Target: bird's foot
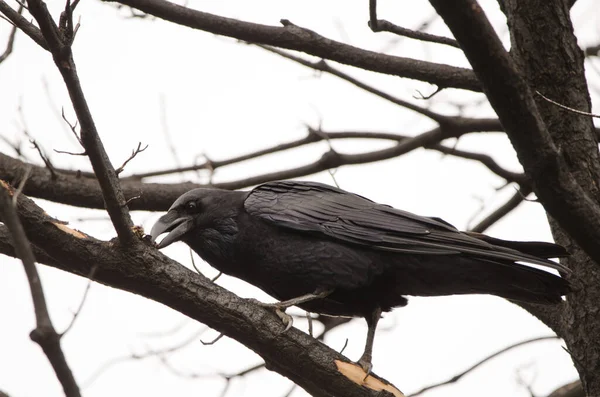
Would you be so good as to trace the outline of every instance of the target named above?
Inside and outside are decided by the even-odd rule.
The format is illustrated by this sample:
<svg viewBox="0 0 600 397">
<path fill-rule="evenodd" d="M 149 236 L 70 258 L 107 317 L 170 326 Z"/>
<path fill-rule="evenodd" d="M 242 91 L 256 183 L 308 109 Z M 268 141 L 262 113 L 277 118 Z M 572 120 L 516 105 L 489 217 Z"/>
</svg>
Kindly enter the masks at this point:
<svg viewBox="0 0 600 397">
<path fill-rule="evenodd" d="M 282 321 L 285 326 L 283 333 L 287 332 L 291 328 L 293 324 L 293 317 L 285 313 L 287 306 L 276 303 L 264 303 L 252 298 L 247 300 L 252 303 L 267 309 L 275 309 L 275 313 Z"/>
<path fill-rule="evenodd" d="M 367 355 L 363 355 L 357 362 L 357 363 L 365 372 L 365 376 L 363 380 L 363 381 L 367 379 L 367 377 L 371 374 L 373 366 L 371 361 L 371 357 Z"/>
<path fill-rule="evenodd" d="M 292 327 L 293 323 L 293 317 L 285 312 L 285 311 L 278 307 L 276 307 L 275 312 L 277 316 L 281 319 L 283 323 L 286 327 L 282 333 L 286 332 Z"/>
</svg>

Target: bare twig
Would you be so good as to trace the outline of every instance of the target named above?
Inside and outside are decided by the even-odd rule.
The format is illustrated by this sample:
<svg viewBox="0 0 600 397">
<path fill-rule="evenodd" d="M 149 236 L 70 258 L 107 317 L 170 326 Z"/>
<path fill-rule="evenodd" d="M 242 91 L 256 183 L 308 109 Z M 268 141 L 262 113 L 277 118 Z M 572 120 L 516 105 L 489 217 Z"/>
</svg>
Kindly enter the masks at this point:
<svg viewBox="0 0 600 397">
<path fill-rule="evenodd" d="M 283 144 L 275 145 L 271 147 L 221 161 L 209 160 L 197 165 L 136 174 L 121 179 L 123 180 L 138 179 L 204 169 L 215 169 L 272 154 L 300 147 L 324 140 L 349 139 L 373 139 L 390 140 L 400 143 L 412 139 L 412 137 L 398 134 L 373 132 L 327 132 L 309 127 L 307 136 L 303 138 Z M 513 181 L 523 181 L 523 175 L 502 169 L 490 156 L 458 150 L 435 144 L 425 146 L 425 148 L 439 151 L 448 154 L 478 161 L 487 166 L 493 172 L 506 179 Z M 469 120 L 467 124 L 474 123 L 465 127 L 457 127 L 460 123 L 458 119 L 445 127 L 451 130 L 458 129 L 465 133 L 479 131 L 496 131 L 501 129 L 501 125 L 493 120 L 481 120 L 478 124 L 476 119 L 462 119 Z"/>
<path fill-rule="evenodd" d="M 136 149 L 132 151 L 132 153 L 129 158 L 125 160 L 123 164 L 118 168 L 114 172 L 118 175 L 122 172 L 123 172 L 126 165 L 134 158 L 140 153 L 144 152 L 148 147 L 148 145 L 144 146 L 143 148 L 141 147 L 142 143 L 140 141 Z"/>
<path fill-rule="evenodd" d="M 539 337 L 519 342 L 506 347 L 490 355 L 479 361 L 467 369 L 455 375 L 451 378 L 445 381 L 430 385 L 423 388 L 414 393 L 407 396 L 408 397 L 415 397 L 424 393 L 427 391 L 457 382 L 463 377 L 494 358 L 504 353 L 524 345 L 540 341 L 559 339 L 557 336 L 546 336 L 542 337 Z"/>
<path fill-rule="evenodd" d="M 167 117 L 167 108 L 165 95 L 161 94 L 159 98 L 160 108 L 160 119 L 163 135 L 167 144 L 167 146 L 174 162 L 177 167 L 181 167 L 180 160 L 175 146 L 169 131 L 169 127 Z"/>
<path fill-rule="evenodd" d="M 57 377 L 60 382 L 67 397 L 79 397 L 81 394 L 72 372 L 68 365 L 60 344 L 60 335 L 56 333 L 50 318 L 40 278 L 36 268 L 34 255 L 10 195 L 8 186 L 3 182 L 0 191 L 0 214 L 3 222 L 10 231 L 15 250 L 23 263 L 31 291 L 36 319 L 36 327 L 30 334 L 31 339 L 40 345 L 55 371 Z"/>
<path fill-rule="evenodd" d="M 588 116 L 594 118 L 600 118 L 600 114 L 596 114 L 575 109 L 564 105 L 553 100 L 548 98 L 536 90 L 535 92 L 541 97 L 545 100 L 563 109 L 579 115 Z"/>
<path fill-rule="evenodd" d="M 104 372 L 120 363 L 135 360 L 141 360 L 154 357 L 167 355 L 181 350 L 197 341 L 208 328 L 202 328 L 194 333 L 188 338 L 177 344 L 163 349 L 154 349 L 148 348 L 146 352 L 140 354 L 134 353 L 124 356 L 118 357 L 111 359 L 99 367 L 83 384 L 82 388 L 87 388 L 99 378 Z"/>
<path fill-rule="evenodd" d="M 22 141 L 20 140 L 16 142 L 12 142 L 7 138 L 1 135 L 0 134 L 0 139 L 4 142 L 14 150 L 16 155 L 20 158 L 27 159 L 27 158 L 22 152 Z"/>
<path fill-rule="evenodd" d="M 18 197 L 21 193 L 31 173 L 32 167 L 30 164 L 25 170 L 24 174 L 20 181 L 16 191 L 14 193 L 12 198 L 12 202 L 13 206 L 16 206 Z"/>
<path fill-rule="evenodd" d="M 81 138 L 77 131 L 78 121 L 76 120 L 74 124 L 69 121 L 66 116 L 64 111 L 64 107 L 62 108 L 61 109 L 61 116 L 63 120 L 69 127 L 74 136 L 81 146 L 83 147 L 83 142 L 82 144 Z M 49 95 L 48 88 L 47 90 L 46 88 L 47 95 Z M 46 87 L 47 88 L 47 84 Z"/>
<path fill-rule="evenodd" d="M 584 54 L 587 56 L 600 56 L 600 44 L 596 44 L 598 45 L 591 46 L 584 49 Z"/>
<path fill-rule="evenodd" d="M 460 46 L 456 40 L 449 38 L 404 28 L 385 20 L 380 19 L 375 21 L 375 27 L 373 27 L 373 22 L 369 20 L 369 27 L 375 32 L 388 32 L 396 34 L 400 36 L 406 37 L 426 42 L 430 42 L 449 46 L 460 49 Z"/>
<path fill-rule="evenodd" d="M 87 154 L 84 150 L 84 152 L 77 153 L 68 151 L 59 150 L 57 149 L 53 149 L 56 153 L 61 154 L 66 154 L 76 156 L 87 156 Z"/>
<path fill-rule="evenodd" d="M 442 115 L 395 97 L 367 84 L 366 84 L 351 76 L 332 66 L 324 60 L 315 62 L 311 62 L 289 53 L 269 46 L 257 45 L 259 47 L 300 64 L 318 71 L 329 73 L 346 81 L 366 91 L 395 104 L 414 111 L 427 117 L 437 122 L 441 123 L 449 121 L 450 117 Z"/>
<path fill-rule="evenodd" d="M 193 255 L 193 251 L 190 247 L 189 251 L 190 253 L 190 257 L 192 264 L 193 267 L 198 274 L 203 275 L 202 273 L 197 266 L 196 267 L 195 260 Z"/>
<path fill-rule="evenodd" d="M 46 166 L 51 173 L 52 177 L 52 179 L 56 179 L 57 175 L 56 171 L 49 158 L 43 151 L 39 144 L 34 140 L 30 140 L 30 142 L 37 151 Z"/>
<path fill-rule="evenodd" d="M 203 344 L 203 345 L 208 346 L 212 345 L 218 342 L 224 335 L 223 333 L 220 333 L 217 337 L 210 341 L 206 342 L 202 340 L 199 341 Z"/>
<path fill-rule="evenodd" d="M 108 157 L 98 133 L 79 80 L 71 49 L 75 31 L 72 27 L 72 13 L 71 4 L 68 0 L 64 13 L 66 20 L 66 32 L 62 31 L 52 18 L 43 0 L 28 0 L 29 10 L 32 16 L 36 19 L 57 67 L 62 76 L 70 96 L 73 107 L 81 126 L 81 141 L 87 153 L 99 183 L 107 210 L 121 243 L 126 246 L 132 246 L 137 240 L 132 230 L 133 223 L 129 214 L 125 198 L 119 184 L 118 177 Z"/>
<path fill-rule="evenodd" d="M 13 26 L 10 32 L 5 51 L 0 55 L 0 64 L 4 61 L 9 57 L 12 52 L 17 30 L 17 25 L 13 23 Z M 23 6 L 21 5 L 20 5 L 17 11 L 18 15 L 21 15 L 23 10 Z"/>
<path fill-rule="evenodd" d="M 469 230 L 475 232 L 482 233 L 497 222 L 503 218 L 516 208 L 517 208 L 531 192 L 531 188 L 529 186 L 525 186 L 520 188 L 509 200 L 490 214 L 476 225 Z"/>
<path fill-rule="evenodd" d="M 377 0 L 369 0 L 369 23 L 368 21 L 369 26 L 373 31 L 377 31 L 378 27 L 377 12 Z"/>
<path fill-rule="evenodd" d="M 74 313 L 71 321 L 65 329 L 60 335 L 61 338 L 65 336 L 72 328 L 75 322 L 79 315 L 82 310 L 85 303 L 91 286 L 93 282 L 94 275 L 98 267 L 99 266 L 93 266 L 88 277 L 88 281 L 81 300 L 77 309 Z"/>
</svg>

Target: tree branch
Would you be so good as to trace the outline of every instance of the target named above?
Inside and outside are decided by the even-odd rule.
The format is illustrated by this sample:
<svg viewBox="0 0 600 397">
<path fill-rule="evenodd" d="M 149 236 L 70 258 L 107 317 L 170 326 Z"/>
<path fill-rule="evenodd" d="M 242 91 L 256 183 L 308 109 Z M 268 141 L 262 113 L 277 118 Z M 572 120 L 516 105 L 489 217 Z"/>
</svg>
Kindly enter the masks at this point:
<svg viewBox="0 0 600 397">
<path fill-rule="evenodd" d="M 445 381 L 427 386 L 407 396 L 408 397 L 416 397 L 430 390 L 458 382 L 462 378 L 489 361 L 496 357 L 516 348 L 535 342 L 549 340 L 555 340 L 559 338 L 556 336 L 545 336 L 530 339 L 516 343 L 515 343 L 489 355 L 471 366 L 467 369 L 457 374 Z"/>
<path fill-rule="evenodd" d="M 396 25 L 386 20 L 378 19 L 376 22 L 376 28 L 374 29 L 371 22 L 369 22 L 369 27 L 375 32 L 389 32 L 397 35 L 414 39 L 421 41 L 441 44 L 460 49 L 460 46 L 456 40 L 447 37 L 439 36 L 409 29 Z"/>
<path fill-rule="evenodd" d="M 476 225 L 469 230 L 472 232 L 483 233 L 490 227 L 503 218 L 520 205 L 532 191 L 529 186 L 525 186 L 520 188 L 509 200 L 490 214 Z"/>
<path fill-rule="evenodd" d="M 10 55 L 12 53 L 15 39 L 18 26 L 13 24 L 13 26 L 9 34 L 9 35 L 5 51 L 0 55 L 0 63 L 4 62 Z M 20 5 L 17 11 L 17 15 L 21 15 L 24 6 Z"/>
<path fill-rule="evenodd" d="M 371 374 L 363 383 L 364 374 L 356 381 L 349 379 L 348 368 L 359 370 L 358 366 L 340 354 L 295 328 L 283 333 L 284 326 L 273 312 L 240 298 L 200 275 L 165 256 L 154 248 L 140 244 L 125 249 L 108 242 L 103 242 L 71 229 L 51 218 L 32 201 L 20 194 L 17 208 L 25 230 L 33 243 L 58 261 L 54 264 L 60 269 L 86 277 L 90 273 L 92 263 L 98 266 L 94 279 L 98 282 L 109 286 L 141 295 L 170 307 L 238 341 L 257 353 L 265 360 L 268 369 L 275 371 L 289 378 L 314 396 L 327 396 L 371 397 L 374 390 L 393 390 L 397 396 L 403 395 L 387 382 Z M 0 248 L 4 248 L 8 243 L 2 241 Z M 0 236 L 5 228 L 0 225 Z"/>
<path fill-rule="evenodd" d="M 37 21 L 53 56 L 55 63 L 63 78 L 80 125 L 81 141 L 89 158 L 99 183 L 106 208 L 122 244 L 131 245 L 135 243 L 136 238 L 132 230 L 133 223 L 130 217 L 124 195 L 119 184 L 118 177 L 109 159 L 99 135 L 80 84 L 71 50 L 71 46 L 75 32 L 72 27 L 72 12 L 71 5 L 68 0 L 65 12 L 67 16 L 67 25 L 70 29 L 59 28 L 52 19 L 45 4 L 42 0 L 28 0 L 29 10 Z"/>
<path fill-rule="evenodd" d="M 67 397 L 79 397 L 81 394 L 72 372 L 68 365 L 60 344 L 60 336 L 55 330 L 50 318 L 40 278 L 35 265 L 35 258 L 23 227 L 20 221 L 13 202 L 18 196 L 4 181 L 0 181 L 0 218 L 10 233 L 13 247 L 16 254 L 22 260 L 29 284 L 31 292 L 36 319 L 36 328 L 30 332 L 30 338 L 40 346 L 50 362 Z"/>
<path fill-rule="evenodd" d="M 276 179 L 288 179 L 309 175 L 344 165 L 368 163 L 396 157 L 421 147 L 430 148 L 461 157 L 480 157 L 489 165 L 494 163 L 492 159 L 486 160 L 485 156 L 435 145 L 447 138 L 456 137 L 472 131 L 494 130 L 500 126 L 497 120 L 489 119 L 475 120 L 458 118 L 453 128 L 438 128 L 414 137 L 395 136 L 396 144 L 390 148 L 357 154 L 341 154 L 331 151 L 324 154 L 322 158 L 311 164 L 278 172 L 266 174 L 229 182 L 215 183 L 210 186 L 228 189 L 238 189 L 255 185 Z M 56 177 L 52 180 L 52 176 L 45 168 L 32 165 L 31 174 L 23 192 L 29 195 L 75 206 L 100 209 L 104 208 L 98 181 L 94 178 L 86 177 L 83 173 L 59 169 L 55 170 Z M 164 211 L 169 208 L 175 199 L 185 192 L 204 185 L 190 183 L 170 184 L 142 183 L 139 178 L 205 168 L 207 164 L 197 166 L 138 175 L 123 179 L 121 183 L 125 197 L 140 197 L 129 204 L 132 210 Z M 210 161 L 212 168 L 234 163 L 325 139 L 324 135 L 310 134 L 306 138 L 221 162 Z M 22 178 L 22 169 L 29 164 L 0 153 L 0 178 L 16 182 Z M 515 182 L 522 182 L 522 175 L 497 168 L 494 172 Z M 349 137 L 348 133 L 340 133 L 329 138 L 340 139 Z M 356 137 L 366 137 L 369 135 L 359 133 Z M 392 139 L 392 133 L 385 136 Z M 373 136 L 380 138 L 381 134 Z"/>
<path fill-rule="evenodd" d="M 355 86 L 402 107 L 412 110 L 429 118 L 437 122 L 442 123 L 451 117 L 441 115 L 430 110 L 410 103 L 401 99 L 395 97 L 382 91 L 364 83 L 357 79 L 333 67 L 323 60 L 316 62 L 311 62 L 273 47 L 261 45 L 256 45 L 265 50 L 313 69 L 319 71 L 331 74 L 351 83 Z"/>
<path fill-rule="evenodd" d="M 286 20 L 282 20 L 283 27 L 276 27 L 241 21 L 198 11 L 163 0 L 115 0 L 118 2 L 171 22 L 192 28 L 253 43 L 257 43 L 304 52 L 311 55 L 368 70 L 391 75 L 424 81 L 441 87 L 458 88 L 474 91 L 481 91 L 480 85 L 471 70 L 445 65 L 382 54 L 372 51 L 357 48 L 343 43 L 328 39 L 314 32 L 295 25 Z"/>
<path fill-rule="evenodd" d="M 46 42 L 44 37 L 39 29 L 25 18 L 21 14 L 10 7 L 4 0 L 0 0 L 0 12 L 7 17 L 10 21 L 27 35 L 35 42 L 41 47 L 46 50 L 50 50 L 49 49 Z"/>
<path fill-rule="evenodd" d="M 600 264 L 600 246 L 595 242 L 600 241 L 600 205 L 584 191 L 574 178 L 567 163 L 552 141 L 533 98 L 533 93 L 516 68 L 514 62 L 506 51 L 477 2 L 473 0 L 459 0 L 452 2 L 441 0 L 429 0 L 445 21 L 461 45 L 474 70 L 479 77 L 492 106 L 498 114 L 526 172 L 534 182 L 534 190 L 548 212 L 580 245 L 596 262 Z"/>
</svg>

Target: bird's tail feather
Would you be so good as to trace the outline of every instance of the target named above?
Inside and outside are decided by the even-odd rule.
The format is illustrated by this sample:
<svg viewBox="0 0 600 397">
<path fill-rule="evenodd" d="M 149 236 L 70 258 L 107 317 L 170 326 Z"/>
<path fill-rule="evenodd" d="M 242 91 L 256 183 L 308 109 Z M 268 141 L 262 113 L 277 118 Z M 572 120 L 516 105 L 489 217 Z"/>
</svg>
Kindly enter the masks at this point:
<svg viewBox="0 0 600 397">
<path fill-rule="evenodd" d="M 490 294 L 513 300 L 544 304 L 559 303 L 564 295 L 572 291 L 569 283 L 564 279 L 554 274 L 518 263 L 504 262 L 482 259 L 475 260 L 466 258 L 459 263 L 453 262 L 446 265 L 438 263 L 434 264 L 421 263 L 414 277 L 403 277 L 398 286 L 397 293 L 416 296 L 433 296 L 463 294 Z M 444 278 L 440 278 L 439 274 L 444 274 Z M 446 267 L 443 271 L 440 267 Z"/>
<path fill-rule="evenodd" d="M 464 232 L 467 234 L 478 239 L 494 245 L 503 247 L 519 251 L 528 255 L 544 258 L 557 258 L 569 256 L 569 252 L 563 247 L 556 244 L 544 242 L 520 241 L 514 241 L 498 239 L 482 234 L 474 232 Z"/>
</svg>

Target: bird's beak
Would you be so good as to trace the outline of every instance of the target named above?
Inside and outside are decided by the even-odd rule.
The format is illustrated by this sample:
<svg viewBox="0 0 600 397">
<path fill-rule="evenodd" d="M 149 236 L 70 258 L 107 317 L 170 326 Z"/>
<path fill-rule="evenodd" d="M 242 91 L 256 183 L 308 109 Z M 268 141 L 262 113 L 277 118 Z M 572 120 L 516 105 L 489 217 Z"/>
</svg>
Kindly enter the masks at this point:
<svg viewBox="0 0 600 397">
<path fill-rule="evenodd" d="M 152 241 L 155 241 L 157 237 L 166 232 L 170 233 L 157 245 L 159 249 L 167 246 L 179 240 L 187 232 L 193 228 L 193 220 L 190 216 L 182 215 L 173 210 L 168 212 L 160 218 L 158 220 L 151 229 L 151 233 Z"/>
</svg>

